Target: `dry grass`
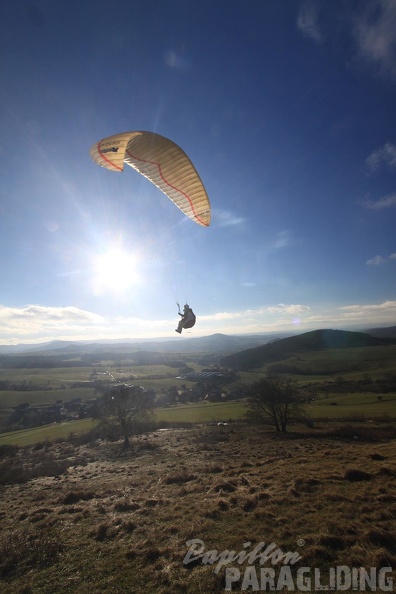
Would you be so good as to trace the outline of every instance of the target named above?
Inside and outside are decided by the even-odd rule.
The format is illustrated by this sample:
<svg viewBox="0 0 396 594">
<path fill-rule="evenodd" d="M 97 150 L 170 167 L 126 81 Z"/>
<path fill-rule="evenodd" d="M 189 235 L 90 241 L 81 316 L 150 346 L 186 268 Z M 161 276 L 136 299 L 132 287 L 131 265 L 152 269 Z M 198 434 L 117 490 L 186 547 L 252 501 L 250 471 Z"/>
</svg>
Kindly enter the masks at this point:
<svg viewBox="0 0 396 594">
<path fill-rule="evenodd" d="M 278 436 L 259 427 L 231 425 L 226 427 L 199 427 L 152 433 L 121 457 L 115 446 L 103 441 L 94 445 L 46 444 L 40 449 L 30 448 L 4 452 L 0 462 L 9 470 L 0 492 L 0 591 L 5 594 L 46 594 L 50 592 L 84 594 L 145 592 L 152 594 L 224 592 L 224 568 L 215 574 L 213 566 L 197 561 L 184 567 L 183 560 L 187 551 L 186 540 L 197 539 L 204 541 L 206 549 L 242 551 L 244 542 L 269 544 L 273 542 L 283 551 L 297 551 L 303 558 L 294 566 L 308 566 L 326 569 L 340 565 L 368 567 L 396 566 L 396 442 L 389 431 L 371 427 L 366 441 L 362 430 L 357 440 L 344 429 L 335 434 L 316 428 L 312 436 L 304 432 Z M 17 481 L 12 478 L 13 471 L 19 477 Z"/>
</svg>

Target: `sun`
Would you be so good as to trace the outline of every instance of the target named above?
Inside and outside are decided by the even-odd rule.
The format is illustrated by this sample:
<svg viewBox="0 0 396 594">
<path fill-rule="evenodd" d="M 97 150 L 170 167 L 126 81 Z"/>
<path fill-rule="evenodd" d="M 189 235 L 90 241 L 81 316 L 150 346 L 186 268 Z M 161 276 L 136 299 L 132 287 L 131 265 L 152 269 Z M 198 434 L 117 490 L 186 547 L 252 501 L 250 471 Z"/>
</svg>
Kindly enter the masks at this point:
<svg viewBox="0 0 396 594">
<path fill-rule="evenodd" d="M 119 247 L 113 247 L 96 257 L 94 265 L 94 289 L 96 293 L 110 292 L 117 293 L 122 293 L 137 283 L 139 279 L 138 268 L 138 258 L 133 254 Z"/>
</svg>

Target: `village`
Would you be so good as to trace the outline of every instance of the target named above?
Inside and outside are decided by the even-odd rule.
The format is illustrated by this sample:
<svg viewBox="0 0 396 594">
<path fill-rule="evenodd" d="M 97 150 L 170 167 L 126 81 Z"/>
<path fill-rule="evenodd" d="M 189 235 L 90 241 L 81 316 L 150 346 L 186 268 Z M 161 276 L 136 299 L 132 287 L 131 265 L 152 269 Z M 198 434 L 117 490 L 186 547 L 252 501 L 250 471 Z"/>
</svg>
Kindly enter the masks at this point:
<svg viewBox="0 0 396 594">
<path fill-rule="evenodd" d="M 54 423 L 60 423 L 95 417 L 97 412 L 100 400 L 103 394 L 120 384 L 134 386 L 126 382 L 120 382 L 120 378 L 116 379 L 109 370 L 100 374 L 106 376 L 106 380 L 95 379 L 91 381 L 75 382 L 71 386 L 76 389 L 85 388 L 91 388 L 90 393 L 94 393 L 95 397 L 87 398 L 75 397 L 67 400 L 60 398 L 51 403 L 41 404 L 30 403 L 28 399 L 29 390 L 25 389 L 27 397 L 26 401 L 15 406 L 5 421 L 3 431 L 32 428 Z M 243 396 L 241 390 L 236 388 L 225 392 L 221 386 L 235 378 L 236 374 L 227 370 L 204 369 L 200 372 L 191 372 L 175 377 L 179 382 L 183 381 L 194 382 L 193 386 L 189 387 L 184 383 L 165 387 L 158 391 L 139 386 L 140 390 L 146 395 L 147 400 L 151 402 L 153 407 L 163 407 L 203 400 L 211 402 L 218 402 L 235 400 Z M 62 394 L 62 388 L 58 392 Z"/>
</svg>

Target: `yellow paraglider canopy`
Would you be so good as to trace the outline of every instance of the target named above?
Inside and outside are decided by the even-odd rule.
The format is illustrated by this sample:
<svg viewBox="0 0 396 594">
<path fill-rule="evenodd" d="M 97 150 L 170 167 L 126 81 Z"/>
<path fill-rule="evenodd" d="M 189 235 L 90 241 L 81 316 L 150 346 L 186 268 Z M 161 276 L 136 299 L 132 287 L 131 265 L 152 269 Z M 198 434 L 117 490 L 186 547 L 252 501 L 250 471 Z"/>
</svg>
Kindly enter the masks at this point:
<svg viewBox="0 0 396 594">
<path fill-rule="evenodd" d="M 91 147 L 90 154 L 93 160 L 99 165 L 113 171 L 123 171 L 125 162 L 148 179 L 173 201 L 176 206 L 188 217 L 200 225 L 209 227 L 211 216 L 211 210 L 208 196 L 201 180 L 192 162 L 183 150 L 176 144 L 170 140 L 156 133 L 140 131 L 117 134 L 103 139 Z"/>
</svg>

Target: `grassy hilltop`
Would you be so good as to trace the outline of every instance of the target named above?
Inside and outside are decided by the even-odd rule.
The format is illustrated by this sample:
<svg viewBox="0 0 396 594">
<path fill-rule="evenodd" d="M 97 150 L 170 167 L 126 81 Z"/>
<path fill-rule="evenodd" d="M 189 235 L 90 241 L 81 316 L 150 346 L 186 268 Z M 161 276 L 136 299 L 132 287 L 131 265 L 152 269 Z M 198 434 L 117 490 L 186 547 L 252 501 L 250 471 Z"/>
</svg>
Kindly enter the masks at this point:
<svg viewBox="0 0 396 594">
<path fill-rule="evenodd" d="M 187 566 L 183 565 L 189 539 L 201 539 L 207 549 L 242 551 L 244 542 L 251 541 L 251 551 L 258 542 L 273 543 L 284 552 L 297 552 L 301 559 L 291 568 L 294 576 L 299 567 L 319 568 L 324 576 L 322 583 L 328 583 L 329 568 L 339 565 L 370 568 L 395 567 L 396 459 L 394 430 L 380 425 L 361 427 L 306 430 L 279 437 L 267 429 L 234 424 L 226 426 L 203 426 L 150 433 L 136 442 L 134 450 L 120 456 L 110 443 L 79 445 L 73 443 L 43 444 L 16 452 L 3 459 L 1 478 L 10 472 L 10 484 L 1 486 L 0 561 L 0 587 L 5 594 L 46 594 L 53 592 L 64 594 L 108 593 L 191 594 L 224 592 L 225 566 L 216 574 L 213 566 L 198 561 Z M 242 576 L 249 563 L 237 564 Z M 260 565 L 256 560 L 257 571 L 260 576 Z M 241 581 L 234 589 L 240 591 Z"/>
</svg>

